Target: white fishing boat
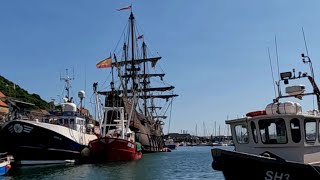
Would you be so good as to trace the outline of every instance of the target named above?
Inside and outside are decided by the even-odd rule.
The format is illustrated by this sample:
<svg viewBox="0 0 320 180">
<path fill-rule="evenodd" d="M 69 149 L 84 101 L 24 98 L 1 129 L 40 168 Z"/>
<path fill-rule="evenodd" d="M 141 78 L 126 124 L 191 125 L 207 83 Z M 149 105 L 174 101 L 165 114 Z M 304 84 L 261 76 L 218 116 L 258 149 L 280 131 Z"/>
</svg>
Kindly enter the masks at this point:
<svg viewBox="0 0 320 180">
<path fill-rule="evenodd" d="M 245 117 L 225 121 L 230 125 L 235 148 L 235 151 L 230 151 L 219 149 L 212 149 L 213 163 L 212 162 L 213 169 L 223 171 L 224 175 L 226 179 L 263 179 L 267 180 L 280 179 L 320 179 L 320 133 L 319 129 L 320 119 L 320 92 L 315 80 L 311 61 L 309 57 L 302 54 L 303 62 L 310 66 L 310 75 L 304 71 L 297 74 L 293 71 L 280 73 L 281 79 L 276 83 L 278 87 L 278 96 L 262 110 L 257 110 L 247 113 Z M 314 110 L 303 112 L 300 104 L 305 100 L 306 96 L 314 96 L 318 108 Z M 308 80 L 312 89 L 308 93 L 305 85 L 299 83 L 303 80 Z M 288 98 L 297 100 L 294 102 L 288 100 Z M 292 82 L 300 82 L 296 84 L 291 85 Z M 286 94 L 281 93 L 284 89 Z"/>
</svg>

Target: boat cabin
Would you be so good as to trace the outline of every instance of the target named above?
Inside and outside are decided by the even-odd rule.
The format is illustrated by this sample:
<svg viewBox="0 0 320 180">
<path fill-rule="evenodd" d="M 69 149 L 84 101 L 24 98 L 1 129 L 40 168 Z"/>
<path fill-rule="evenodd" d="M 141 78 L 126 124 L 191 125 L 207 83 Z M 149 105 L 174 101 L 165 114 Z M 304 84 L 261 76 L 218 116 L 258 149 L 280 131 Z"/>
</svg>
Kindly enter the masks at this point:
<svg viewBox="0 0 320 180">
<path fill-rule="evenodd" d="M 226 123 L 230 125 L 236 152 L 237 151 L 260 155 L 267 151 L 277 155 L 287 160 L 308 163 L 314 162 L 316 160 L 320 162 L 320 128 L 319 130 L 320 117 L 317 112 L 306 114 L 301 113 L 293 114 L 273 114 L 259 115 L 252 117 L 248 117 L 227 121 Z"/>
<path fill-rule="evenodd" d="M 320 107 L 320 92 L 312 76 L 299 72 L 298 77 L 294 73 L 289 72 L 281 73 L 281 80 L 277 83 L 278 87 L 278 97 L 274 99 L 272 103 L 266 106 L 264 110 L 255 111 L 247 113 L 245 117 L 232 120 L 227 120 L 226 123 L 230 125 L 232 135 L 236 151 L 253 154 L 260 155 L 266 152 L 269 152 L 286 160 L 312 164 L 320 164 L 320 115 L 319 111 Z M 306 112 L 302 112 L 301 104 L 288 101 L 280 102 L 280 99 L 285 98 L 296 98 L 302 100 L 304 96 L 308 96 L 309 95 L 314 95 L 318 105 L 318 109 Z M 310 81 L 313 91 L 305 94 L 306 89 L 304 85 L 300 85 L 288 86 L 290 80 L 301 79 L 306 78 Z M 280 91 L 280 82 L 284 82 L 286 95 L 282 95 Z"/>
<path fill-rule="evenodd" d="M 126 139 L 130 141 L 135 142 L 135 132 L 131 131 L 129 127 L 130 121 L 126 120 L 125 121 L 125 116 L 124 107 L 104 107 L 104 119 L 100 125 L 100 131 L 102 132 L 101 136 L 107 136 L 111 137 L 118 138 Z"/>
<path fill-rule="evenodd" d="M 78 112 L 77 113 L 76 105 L 73 103 L 63 103 L 63 111 L 61 115 L 57 116 L 53 116 L 47 117 L 42 120 L 42 122 L 47 123 L 55 124 L 67 127 L 76 131 L 87 133 L 88 129 L 90 131 L 92 131 L 93 127 L 87 127 L 86 119 Z"/>
</svg>

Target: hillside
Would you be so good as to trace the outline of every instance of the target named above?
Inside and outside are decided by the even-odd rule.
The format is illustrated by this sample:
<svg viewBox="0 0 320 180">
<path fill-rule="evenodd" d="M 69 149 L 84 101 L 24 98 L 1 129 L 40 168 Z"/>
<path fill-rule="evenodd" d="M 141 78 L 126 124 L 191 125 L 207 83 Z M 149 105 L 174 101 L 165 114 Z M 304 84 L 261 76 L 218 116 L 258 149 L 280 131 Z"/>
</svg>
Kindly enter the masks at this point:
<svg viewBox="0 0 320 180">
<path fill-rule="evenodd" d="M 0 91 L 6 95 L 6 96 L 15 98 L 19 100 L 35 104 L 35 108 L 38 109 L 48 109 L 49 107 L 49 103 L 45 101 L 37 94 L 29 94 L 28 91 L 25 90 L 18 85 L 8 80 L 2 76 L 0 74 Z"/>
</svg>

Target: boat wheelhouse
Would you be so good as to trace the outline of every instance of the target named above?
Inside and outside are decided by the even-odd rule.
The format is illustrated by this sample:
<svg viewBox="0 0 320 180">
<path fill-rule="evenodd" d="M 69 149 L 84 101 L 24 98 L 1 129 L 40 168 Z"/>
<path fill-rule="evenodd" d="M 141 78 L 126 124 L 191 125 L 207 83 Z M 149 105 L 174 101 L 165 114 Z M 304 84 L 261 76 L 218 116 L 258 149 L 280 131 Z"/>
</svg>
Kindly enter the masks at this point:
<svg viewBox="0 0 320 180">
<path fill-rule="evenodd" d="M 306 114 L 301 113 L 293 114 L 261 115 L 253 117 L 247 117 L 239 119 L 227 121 L 227 124 L 230 124 L 232 134 L 234 141 L 236 151 L 259 155 L 267 151 L 271 152 L 287 160 L 305 163 L 320 163 L 320 138 L 319 129 L 320 117 L 317 112 Z"/>
<path fill-rule="evenodd" d="M 312 64 L 310 58 L 302 53 L 303 62 L 309 64 L 310 68 L 311 74 L 299 72 L 297 76 L 294 69 L 292 72 L 284 72 L 279 74 L 281 78 L 276 84 L 278 88 L 278 96 L 274 99 L 272 103 L 268 104 L 264 110 L 259 110 L 247 113 L 245 117 L 225 121 L 230 125 L 235 148 L 235 151 L 230 151 L 219 149 L 211 149 L 213 160 L 212 167 L 216 170 L 222 171 L 226 179 L 263 179 L 267 180 L 280 179 L 320 179 L 320 173 L 320 91 L 314 79 Z M 317 101 L 318 108 L 314 110 L 303 112 L 300 103 L 286 100 L 294 98 L 304 101 L 306 96 L 313 96 L 313 102 Z M 312 88 L 312 92 L 306 92 L 306 86 L 301 84 L 295 85 L 288 85 L 292 81 L 296 82 L 307 79 L 310 83 Z M 281 89 L 282 84 L 285 88 L 286 95 L 282 95 Z M 279 100 L 286 99 L 282 101 Z"/>
</svg>

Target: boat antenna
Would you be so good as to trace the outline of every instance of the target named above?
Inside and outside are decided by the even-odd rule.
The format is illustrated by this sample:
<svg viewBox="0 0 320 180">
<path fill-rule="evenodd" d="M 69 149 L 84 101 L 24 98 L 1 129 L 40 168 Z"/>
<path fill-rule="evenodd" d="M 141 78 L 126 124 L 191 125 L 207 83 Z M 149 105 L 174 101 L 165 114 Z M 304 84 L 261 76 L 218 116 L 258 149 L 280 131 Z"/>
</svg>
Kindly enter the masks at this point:
<svg viewBox="0 0 320 180">
<path fill-rule="evenodd" d="M 275 37 L 275 43 L 276 51 L 277 63 L 278 77 L 280 81 L 280 77 L 279 64 L 279 59 L 278 52 L 277 41 L 276 34 Z"/>
<path fill-rule="evenodd" d="M 84 74 L 85 78 L 84 83 L 84 91 L 87 92 L 86 89 L 87 91 L 86 86 L 86 65 L 84 68 Z M 85 101 L 84 102 L 84 106 L 83 104 L 84 108 L 86 104 L 85 105 Z"/>
<path fill-rule="evenodd" d="M 303 53 L 302 55 L 304 64 L 305 63 L 309 63 L 309 65 L 311 73 L 312 78 L 314 78 L 314 75 L 313 68 L 311 60 L 309 56 L 307 44 L 304 31 L 303 27 L 302 26 L 302 31 L 304 39 L 305 48 L 306 50 L 307 55 L 306 57 Z M 306 61 L 305 58 L 309 59 Z"/>
<path fill-rule="evenodd" d="M 71 80 L 74 80 L 74 76 L 73 78 L 69 77 L 68 73 L 68 69 L 66 69 L 66 76 L 64 78 L 60 77 L 60 81 L 61 80 L 65 81 L 66 85 L 65 84 L 65 89 L 67 92 L 67 97 L 66 97 L 69 103 L 70 102 L 72 101 L 72 98 L 70 98 L 70 92 L 71 84 Z"/>
<path fill-rule="evenodd" d="M 311 60 L 309 56 L 307 44 L 304 31 L 304 29 L 302 26 L 302 31 L 303 35 L 305 48 L 307 55 L 306 57 L 302 52 L 301 56 L 303 59 L 302 58 L 303 62 L 304 63 L 308 63 L 309 65 L 309 66 L 311 73 L 312 78 L 314 81 L 314 73 L 312 64 Z M 313 109 L 316 109 L 314 108 L 315 106 L 315 99 L 313 95 Z"/>
<path fill-rule="evenodd" d="M 304 30 L 303 26 L 302 28 L 302 30 L 304 41 L 304 43 L 307 55 L 309 58 L 309 55 L 306 41 Z"/>
<path fill-rule="evenodd" d="M 272 77 L 273 87 L 274 87 L 275 99 L 277 97 L 276 92 L 276 90 L 274 77 L 273 73 L 274 75 L 273 70 L 271 59 L 269 47 L 268 48 L 268 53 L 270 65 Z"/>
<path fill-rule="evenodd" d="M 280 82 L 280 77 L 279 62 L 279 57 L 278 52 L 277 41 L 276 34 L 275 37 L 275 47 L 276 53 L 277 65 L 278 75 L 278 79 Z M 280 85 L 280 83 L 279 82 L 277 83 L 276 84 L 278 88 L 278 96 L 281 96 Z"/>
</svg>

